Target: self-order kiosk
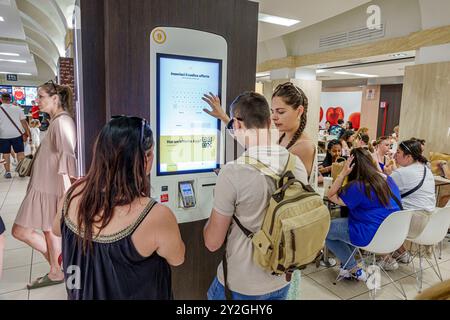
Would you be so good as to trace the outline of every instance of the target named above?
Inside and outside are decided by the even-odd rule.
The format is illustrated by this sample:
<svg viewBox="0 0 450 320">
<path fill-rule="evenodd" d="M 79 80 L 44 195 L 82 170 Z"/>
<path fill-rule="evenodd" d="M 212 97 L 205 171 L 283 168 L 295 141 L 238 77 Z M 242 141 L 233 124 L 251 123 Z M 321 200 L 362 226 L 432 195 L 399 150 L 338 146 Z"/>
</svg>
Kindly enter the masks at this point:
<svg viewBox="0 0 450 320">
<path fill-rule="evenodd" d="M 227 60 L 227 43 L 223 37 L 210 33 L 188 29 L 168 27 L 158 27 L 151 32 L 151 99 L 150 122 L 155 134 L 155 159 L 151 177 L 152 197 L 159 202 L 169 207 L 175 214 L 179 223 L 190 222 L 208 218 L 212 210 L 214 189 L 217 176 L 214 171 L 224 162 L 225 137 L 222 123 L 204 112 L 203 108 L 209 108 L 202 98 L 205 93 L 213 93 L 221 98 L 222 106 L 226 106 Z"/>
</svg>

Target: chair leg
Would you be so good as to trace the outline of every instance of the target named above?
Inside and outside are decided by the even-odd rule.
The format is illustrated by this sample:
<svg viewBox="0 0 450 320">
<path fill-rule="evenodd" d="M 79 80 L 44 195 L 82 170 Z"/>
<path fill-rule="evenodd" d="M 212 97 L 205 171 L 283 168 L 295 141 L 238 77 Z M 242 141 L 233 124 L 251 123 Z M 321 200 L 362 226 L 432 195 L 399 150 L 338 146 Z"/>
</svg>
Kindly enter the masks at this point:
<svg viewBox="0 0 450 320">
<path fill-rule="evenodd" d="M 422 247 L 420 244 L 419 247 L 418 251 L 419 257 L 419 268 L 416 279 L 417 281 L 417 289 L 420 294 L 422 291 L 422 274 L 423 270 L 422 263 L 422 253 L 421 251 Z"/>
<path fill-rule="evenodd" d="M 395 283 L 395 282 L 387 272 L 381 266 L 380 268 L 383 272 L 389 279 L 390 281 L 394 286 L 402 295 L 405 299 L 406 300 L 407 300 L 407 296 L 402 284 L 401 283 L 399 280 L 400 289 Z"/>
<path fill-rule="evenodd" d="M 443 279 L 438 262 L 437 260 L 434 246 L 433 245 L 432 250 L 433 256 L 436 263 L 436 266 L 437 272 L 433 266 L 432 265 L 433 270 L 439 278 L 442 283 L 443 281 Z"/>
<path fill-rule="evenodd" d="M 350 256 L 342 267 L 344 270 L 345 268 L 348 264 L 351 259 L 355 254 L 358 249 L 358 248 L 355 247 L 355 248 Z M 342 280 L 340 276 L 339 277 L 339 273 L 334 283 L 332 283 L 336 285 L 337 282 L 341 280 Z"/>
<path fill-rule="evenodd" d="M 439 244 L 439 259 L 442 260 L 442 255 L 443 241 L 445 240 L 442 240 Z"/>
</svg>

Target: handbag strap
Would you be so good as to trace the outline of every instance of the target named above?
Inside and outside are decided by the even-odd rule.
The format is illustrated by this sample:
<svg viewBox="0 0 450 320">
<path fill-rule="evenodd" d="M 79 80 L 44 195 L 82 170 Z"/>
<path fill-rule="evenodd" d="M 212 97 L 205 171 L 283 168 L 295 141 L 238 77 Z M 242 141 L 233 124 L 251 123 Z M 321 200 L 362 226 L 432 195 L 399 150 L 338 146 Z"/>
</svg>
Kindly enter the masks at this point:
<svg viewBox="0 0 450 320">
<path fill-rule="evenodd" d="M 423 177 L 421 181 L 416 187 L 409 191 L 403 194 L 401 194 L 401 197 L 404 198 L 412 194 L 422 187 L 423 184 L 426 176 L 426 166 L 424 166 L 424 173 Z"/>
<path fill-rule="evenodd" d="M 5 114 L 17 130 L 19 131 L 20 135 L 23 135 L 23 133 L 19 128 L 17 125 L 9 115 L 3 107 L 0 107 Z"/>
</svg>

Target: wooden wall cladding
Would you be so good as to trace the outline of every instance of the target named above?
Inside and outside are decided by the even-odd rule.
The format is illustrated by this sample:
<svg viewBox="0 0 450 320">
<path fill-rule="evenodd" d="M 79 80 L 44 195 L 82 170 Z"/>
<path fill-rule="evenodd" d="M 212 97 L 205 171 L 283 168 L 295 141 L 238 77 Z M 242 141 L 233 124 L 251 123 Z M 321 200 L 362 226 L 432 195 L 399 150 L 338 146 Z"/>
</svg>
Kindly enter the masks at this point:
<svg viewBox="0 0 450 320">
<path fill-rule="evenodd" d="M 246 1 L 232 0 L 186 0 L 182 1 L 170 0 L 107 0 L 105 4 L 106 57 L 108 68 L 106 72 L 107 101 L 111 114 L 119 114 L 125 110 L 128 114 L 132 114 L 149 118 L 150 98 L 150 32 L 157 26 L 169 26 L 196 29 L 221 35 L 227 40 L 229 52 L 228 63 L 227 100 L 229 103 L 244 90 L 254 90 L 255 84 L 257 37 L 257 17 L 258 9 L 257 4 Z"/>
<path fill-rule="evenodd" d="M 401 114 L 400 119 L 400 139 L 408 139 L 412 137 L 421 138 L 426 140 L 425 153 L 428 157 L 430 151 L 437 152 L 450 153 L 450 62 L 445 62 L 441 63 L 426 64 L 407 67 L 405 71 Z"/>
</svg>

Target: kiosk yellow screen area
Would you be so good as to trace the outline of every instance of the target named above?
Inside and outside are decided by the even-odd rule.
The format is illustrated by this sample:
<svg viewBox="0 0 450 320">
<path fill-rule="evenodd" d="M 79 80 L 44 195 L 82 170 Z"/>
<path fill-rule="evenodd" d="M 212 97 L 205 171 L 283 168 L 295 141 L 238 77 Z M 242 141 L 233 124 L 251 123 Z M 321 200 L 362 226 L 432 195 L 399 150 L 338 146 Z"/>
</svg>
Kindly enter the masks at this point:
<svg viewBox="0 0 450 320">
<path fill-rule="evenodd" d="M 157 150 L 157 176 L 214 171 L 219 165 L 220 122 L 202 111 L 209 106 L 201 99 L 206 92 L 221 96 L 222 64 L 221 60 L 165 54 L 157 54 Z"/>
</svg>

